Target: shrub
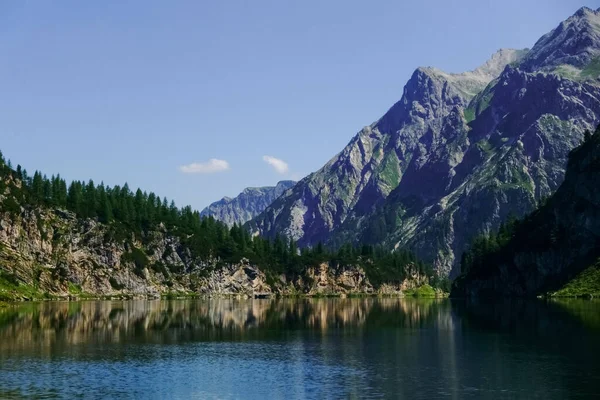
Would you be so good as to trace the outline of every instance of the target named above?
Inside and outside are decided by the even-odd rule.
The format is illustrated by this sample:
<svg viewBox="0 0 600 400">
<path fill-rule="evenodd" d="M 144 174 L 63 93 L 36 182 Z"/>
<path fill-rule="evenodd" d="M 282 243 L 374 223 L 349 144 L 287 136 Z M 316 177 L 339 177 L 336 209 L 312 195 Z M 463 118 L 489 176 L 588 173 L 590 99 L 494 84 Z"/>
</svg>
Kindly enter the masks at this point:
<svg viewBox="0 0 600 400">
<path fill-rule="evenodd" d="M 116 290 L 122 290 L 124 287 L 124 285 L 119 284 L 114 277 L 110 277 L 109 280 L 109 282 L 112 288 Z"/>
</svg>

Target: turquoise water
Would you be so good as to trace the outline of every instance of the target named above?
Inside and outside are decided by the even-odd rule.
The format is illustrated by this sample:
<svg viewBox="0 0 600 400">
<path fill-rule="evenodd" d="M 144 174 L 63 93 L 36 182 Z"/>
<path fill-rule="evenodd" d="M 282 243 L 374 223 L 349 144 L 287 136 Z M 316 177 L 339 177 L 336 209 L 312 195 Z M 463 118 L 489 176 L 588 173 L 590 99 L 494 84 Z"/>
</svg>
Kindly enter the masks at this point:
<svg viewBox="0 0 600 400">
<path fill-rule="evenodd" d="M 600 394 L 600 302 L 580 300 L 557 302 L 533 301 L 469 304 L 447 300 L 389 299 L 361 299 L 206 300 L 49 303 L 23 304 L 0 310 L 0 398 L 215 398 L 368 398 L 533 399 L 595 398 Z"/>
</svg>

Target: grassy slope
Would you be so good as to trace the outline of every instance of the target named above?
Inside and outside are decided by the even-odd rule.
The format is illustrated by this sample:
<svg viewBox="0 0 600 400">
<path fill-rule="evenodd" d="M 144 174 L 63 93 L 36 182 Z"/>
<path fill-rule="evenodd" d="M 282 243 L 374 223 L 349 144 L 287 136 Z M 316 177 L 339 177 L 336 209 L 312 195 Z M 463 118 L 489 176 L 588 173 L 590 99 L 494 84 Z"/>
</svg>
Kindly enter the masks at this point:
<svg viewBox="0 0 600 400">
<path fill-rule="evenodd" d="M 427 284 L 426 284 L 414 289 L 404 290 L 403 292 L 405 296 L 410 297 L 410 296 L 415 297 L 436 297 L 436 292 L 434 288 Z"/>
<path fill-rule="evenodd" d="M 49 297 L 33 287 L 19 282 L 14 279 L 8 274 L 5 273 L 0 270 L 0 301 L 32 300 L 39 300 L 47 298 Z"/>
<path fill-rule="evenodd" d="M 600 297 L 600 260 L 598 260 L 595 265 L 592 266 L 583 271 L 561 289 L 558 291 L 552 294 L 552 296 L 559 297 L 587 297 L 591 296 L 596 297 Z"/>
</svg>

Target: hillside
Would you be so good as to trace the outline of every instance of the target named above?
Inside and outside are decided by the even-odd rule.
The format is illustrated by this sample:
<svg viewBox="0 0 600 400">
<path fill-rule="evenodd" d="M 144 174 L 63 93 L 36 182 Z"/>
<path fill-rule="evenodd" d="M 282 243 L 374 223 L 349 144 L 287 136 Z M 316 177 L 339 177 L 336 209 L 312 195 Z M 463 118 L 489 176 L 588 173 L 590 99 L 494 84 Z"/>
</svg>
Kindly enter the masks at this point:
<svg viewBox="0 0 600 400">
<path fill-rule="evenodd" d="M 559 295 L 597 295 L 599 286 L 597 264 L 600 260 L 600 127 L 593 135 L 587 134 L 584 143 L 570 153 L 565 180 L 558 190 L 540 208 L 521 220 L 513 221 L 501 227 L 499 233 L 478 239 L 462 259 L 462 275 L 455 280 L 452 291 L 453 296 L 483 297 L 504 296 L 532 296 L 549 293 Z"/>
<path fill-rule="evenodd" d="M 369 294 L 379 292 L 400 295 L 402 290 L 412 289 L 429 283 L 433 275 L 431 269 L 407 253 L 390 255 L 368 246 L 358 249 L 347 245 L 334 254 L 321 247 L 299 253 L 295 243 L 279 238 L 269 241 L 257 236 L 251 237 L 248 232 L 236 226 L 230 228 L 211 217 L 203 218 L 189 207 L 177 208 L 174 203 L 138 189 L 133 193 L 127 185 L 111 187 L 75 181 L 68 185 L 60 176 L 47 177 L 38 172 L 31 176 L 19 166 L 15 169 L 0 156 L 0 300 L 82 297 L 157 297 L 167 295 L 240 295 L 305 294 L 309 295 L 358 293 Z M 442 284 L 433 279 L 431 283 Z"/>
</svg>

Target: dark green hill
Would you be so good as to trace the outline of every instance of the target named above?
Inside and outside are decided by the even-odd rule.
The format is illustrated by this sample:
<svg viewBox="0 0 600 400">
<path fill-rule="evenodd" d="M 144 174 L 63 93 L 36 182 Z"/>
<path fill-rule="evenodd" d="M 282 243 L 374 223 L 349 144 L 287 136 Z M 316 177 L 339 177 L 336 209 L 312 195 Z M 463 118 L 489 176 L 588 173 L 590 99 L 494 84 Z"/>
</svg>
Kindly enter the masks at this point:
<svg viewBox="0 0 600 400">
<path fill-rule="evenodd" d="M 570 152 L 565 180 L 554 195 L 544 202 L 542 206 L 522 220 L 514 220 L 502 226 L 497 234 L 477 239 L 463 256 L 461 264 L 462 274 L 454 281 L 452 296 L 486 297 L 495 296 L 531 296 L 555 292 L 564 287 L 560 294 L 584 295 L 586 291 L 594 291 L 597 274 L 592 266 L 600 259 L 600 126 L 593 135 L 586 133 L 584 143 Z"/>
</svg>

